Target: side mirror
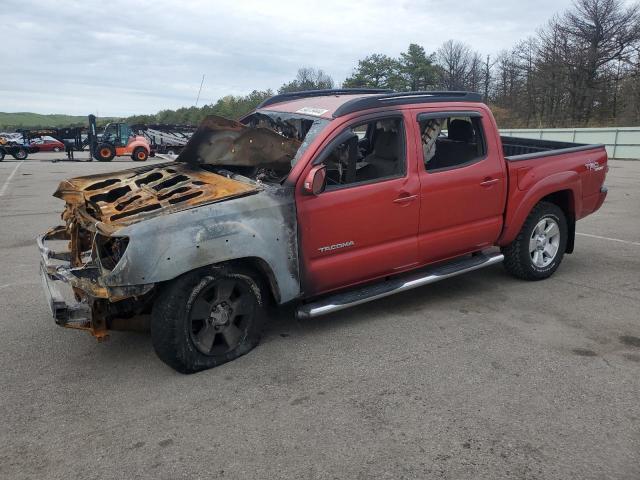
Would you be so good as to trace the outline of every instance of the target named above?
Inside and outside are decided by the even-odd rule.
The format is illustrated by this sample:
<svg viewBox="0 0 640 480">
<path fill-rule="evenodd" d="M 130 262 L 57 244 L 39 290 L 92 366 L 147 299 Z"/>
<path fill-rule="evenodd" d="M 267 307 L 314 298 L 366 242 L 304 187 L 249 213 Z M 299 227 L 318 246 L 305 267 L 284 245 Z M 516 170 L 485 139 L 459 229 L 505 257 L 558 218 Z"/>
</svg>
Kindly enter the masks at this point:
<svg viewBox="0 0 640 480">
<path fill-rule="evenodd" d="M 303 193 L 306 195 L 317 195 L 321 193 L 325 190 L 326 184 L 326 165 L 317 165 L 312 168 L 307 175 L 303 183 Z"/>
</svg>

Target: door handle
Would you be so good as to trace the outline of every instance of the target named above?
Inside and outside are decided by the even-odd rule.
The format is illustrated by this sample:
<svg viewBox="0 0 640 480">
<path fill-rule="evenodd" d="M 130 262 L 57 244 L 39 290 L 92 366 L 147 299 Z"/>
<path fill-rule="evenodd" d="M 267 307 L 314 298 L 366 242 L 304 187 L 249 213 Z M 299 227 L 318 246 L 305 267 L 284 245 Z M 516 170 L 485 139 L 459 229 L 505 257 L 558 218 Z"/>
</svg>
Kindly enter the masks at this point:
<svg viewBox="0 0 640 480">
<path fill-rule="evenodd" d="M 399 204 L 409 203 L 417 198 L 417 195 L 413 194 L 415 195 L 409 195 L 396 198 L 393 202 Z"/>
<path fill-rule="evenodd" d="M 490 186 L 500 181 L 500 179 L 496 178 L 486 178 L 485 180 L 480 183 L 480 185 L 485 187 Z"/>
</svg>

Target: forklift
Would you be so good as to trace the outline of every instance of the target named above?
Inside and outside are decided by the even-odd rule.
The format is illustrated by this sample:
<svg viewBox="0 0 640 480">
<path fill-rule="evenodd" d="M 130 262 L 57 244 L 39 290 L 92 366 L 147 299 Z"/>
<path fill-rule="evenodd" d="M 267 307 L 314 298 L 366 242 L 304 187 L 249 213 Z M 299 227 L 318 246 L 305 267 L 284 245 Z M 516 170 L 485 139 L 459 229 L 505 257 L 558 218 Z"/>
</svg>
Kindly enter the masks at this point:
<svg viewBox="0 0 640 480">
<path fill-rule="evenodd" d="M 105 162 L 112 161 L 115 156 L 131 156 L 132 160 L 137 161 L 146 161 L 151 152 L 150 146 L 148 141 L 145 137 L 135 134 L 128 124 L 116 122 L 107 124 L 101 137 L 97 136 L 96 123 L 96 117 L 93 115 L 89 115 L 89 126 L 88 141 L 90 148 L 91 156 L 97 160 Z"/>
</svg>

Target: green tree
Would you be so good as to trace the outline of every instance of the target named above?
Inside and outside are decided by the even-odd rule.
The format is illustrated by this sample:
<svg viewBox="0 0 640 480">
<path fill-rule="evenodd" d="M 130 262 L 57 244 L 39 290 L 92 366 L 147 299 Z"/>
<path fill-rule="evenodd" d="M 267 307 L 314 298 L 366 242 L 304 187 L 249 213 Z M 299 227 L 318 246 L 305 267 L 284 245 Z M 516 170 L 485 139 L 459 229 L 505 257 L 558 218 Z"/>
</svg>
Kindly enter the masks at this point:
<svg viewBox="0 0 640 480">
<path fill-rule="evenodd" d="M 434 54 L 427 55 L 424 48 L 417 44 L 411 43 L 406 52 L 401 53 L 399 61 L 400 65 L 400 69 L 404 82 L 397 85 L 399 89 L 415 91 L 428 90 L 437 87 L 438 70 L 434 65 Z"/>
<path fill-rule="evenodd" d="M 372 54 L 358 61 L 358 65 L 354 70 L 353 74 L 343 82 L 343 86 L 348 88 L 357 87 L 390 88 L 395 88 L 401 79 L 400 76 L 400 65 L 399 61 L 383 54 Z"/>
</svg>

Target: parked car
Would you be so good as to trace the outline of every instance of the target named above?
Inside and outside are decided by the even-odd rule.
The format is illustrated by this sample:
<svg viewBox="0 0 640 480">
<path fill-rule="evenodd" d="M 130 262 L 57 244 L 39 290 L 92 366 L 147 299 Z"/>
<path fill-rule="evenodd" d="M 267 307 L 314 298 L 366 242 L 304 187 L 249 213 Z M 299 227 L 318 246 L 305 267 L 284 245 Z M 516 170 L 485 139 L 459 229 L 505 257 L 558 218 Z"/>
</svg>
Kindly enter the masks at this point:
<svg viewBox="0 0 640 480">
<path fill-rule="evenodd" d="M 603 146 L 500 137 L 493 115 L 477 94 L 458 92 L 422 92 L 400 93 L 364 89 L 302 92 L 271 97 L 239 123 L 217 117 L 206 118 L 175 162 L 65 180 L 53 195 L 66 201 L 65 222 L 39 238 L 45 292 L 58 325 L 86 330 L 102 340 L 110 329 L 131 328 L 149 315 L 152 341 L 159 358 L 180 372 L 196 372 L 231 360 L 256 347 L 271 305 L 295 304 L 300 318 L 315 317 L 501 262 L 512 276 L 526 280 L 541 280 L 551 276 L 574 247 L 576 221 L 598 210 L 606 197 L 607 154 Z M 46 247 L 49 240 L 69 240 L 70 251 L 55 252 Z"/>
<path fill-rule="evenodd" d="M 30 142 L 30 146 L 37 147 L 39 152 L 60 152 L 65 150 L 65 144 L 52 137 L 48 136 L 43 137 L 34 139 Z"/>
</svg>

